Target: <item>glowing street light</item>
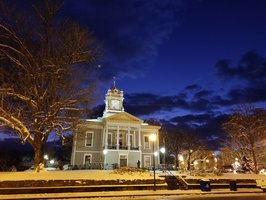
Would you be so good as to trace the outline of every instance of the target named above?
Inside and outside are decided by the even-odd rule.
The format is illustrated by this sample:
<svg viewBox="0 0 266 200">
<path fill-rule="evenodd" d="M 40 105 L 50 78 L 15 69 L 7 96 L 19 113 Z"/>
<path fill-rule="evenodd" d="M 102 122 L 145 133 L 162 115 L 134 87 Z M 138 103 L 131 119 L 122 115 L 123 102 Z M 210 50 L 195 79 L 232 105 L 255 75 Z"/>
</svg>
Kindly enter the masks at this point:
<svg viewBox="0 0 266 200">
<path fill-rule="evenodd" d="M 180 161 L 184 161 L 184 157 L 180 154 L 178 156 L 178 160 Z"/>
<path fill-rule="evenodd" d="M 166 151 L 166 150 L 163 146 L 160 150 L 160 152 L 164 154 Z"/>
<path fill-rule="evenodd" d="M 106 155 L 108 151 L 106 150 L 108 149 L 104 149 L 103 152 L 104 155 Z"/>
<path fill-rule="evenodd" d="M 104 158 L 103 165 L 103 169 L 106 169 L 107 165 L 106 167 L 106 156 L 108 152 L 107 148 L 106 150 L 105 148 L 103 151 Z"/>
<path fill-rule="evenodd" d="M 155 171 L 155 154 L 154 147 L 156 139 L 156 135 L 155 134 L 151 134 L 149 137 L 150 140 L 153 144 L 153 166 L 154 180 L 154 185 L 153 190 L 156 191 L 156 186 Z"/>
<path fill-rule="evenodd" d="M 45 154 L 43 158 L 46 160 L 50 159 L 49 158 L 47 154 Z"/>
<path fill-rule="evenodd" d="M 163 155 L 163 161 L 164 169 L 166 169 L 166 165 L 165 167 L 166 163 L 165 160 L 166 156 L 165 155 L 166 151 L 165 147 L 162 147 L 160 150 L 160 151 Z"/>
</svg>

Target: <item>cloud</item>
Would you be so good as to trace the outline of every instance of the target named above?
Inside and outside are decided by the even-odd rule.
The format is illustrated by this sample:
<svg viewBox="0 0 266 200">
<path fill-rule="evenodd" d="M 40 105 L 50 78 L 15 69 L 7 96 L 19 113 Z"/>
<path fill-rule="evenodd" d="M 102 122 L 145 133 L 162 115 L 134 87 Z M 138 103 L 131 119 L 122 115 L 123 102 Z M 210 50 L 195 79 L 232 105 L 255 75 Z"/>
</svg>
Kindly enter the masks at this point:
<svg viewBox="0 0 266 200">
<path fill-rule="evenodd" d="M 236 84 L 232 84 L 227 93 L 225 98 L 221 99 L 221 104 L 226 105 L 232 105 L 249 102 L 255 103 L 256 102 L 261 102 L 266 101 L 266 57 L 259 55 L 256 51 L 252 50 L 244 54 L 239 60 L 235 66 L 231 66 L 231 61 L 224 59 L 218 61 L 215 66 L 220 77 L 228 79 L 233 83 L 234 79 L 239 81 L 237 85 Z"/>
<path fill-rule="evenodd" d="M 126 94 L 125 96 L 125 100 L 124 107 L 125 105 L 125 110 L 132 113 L 136 115 L 148 115 L 163 110 L 171 110 L 175 107 L 176 103 L 173 97 L 171 96 L 163 96 L 157 95 L 150 93 L 135 93 L 133 94 Z M 186 102 L 181 101 L 177 102 L 180 104 L 184 104 Z"/>
<path fill-rule="evenodd" d="M 266 58 L 260 55 L 256 52 L 252 50 L 244 54 L 238 62 L 236 66 L 232 67 L 229 60 L 219 60 L 216 64 L 216 69 L 218 70 L 218 74 L 222 77 L 227 78 L 237 78 L 241 80 L 245 80 L 252 83 L 257 82 L 266 81 Z"/>
<path fill-rule="evenodd" d="M 207 97 L 213 94 L 213 91 L 204 89 L 200 90 L 200 91 L 195 93 L 194 96 L 196 98 L 200 98 Z"/>
<path fill-rule="evenodd" d="M 198 115 L 194 114 L 196 115 L 188 114 L 190 115 L 178 116 L 177 116 L 173 118 L 170 120 L 171 122 L 180 123 L 203 123 L 210 119 L 210 115 L 208 114 L 202 114 Z"/>
<path fill-rule="evenodd" d="M 179 9 L 181 5 L 180 1 L 175 1 L 167 0 L 163 1 L 159 0 L 148 1 L 136 0 L 129 1 L 117 0 L 82 0 L 76 1 L 72 0 L 68 0 L 66 4 L 66 8 L 65 12 L 82 21 L 83 24 L 86 25 L 94 31 L 99 40 L 103 42 L 104 56 L 102 74 L 102 78 L 109 79 L 115 75 L 121 78 L 127 76 L 139 76 L 144 71 L 152 65 L 152 57 L 157 54 L 158 47 L 166 40 L 178 23 L 176 15 L 177 16 Z"/>
<path fill-rule="evenodd" d="M 261 102 L 266 101 L 266 83 L 262 84 L 254 84 L 256 85 L 249 86 L 242 88 L 236 88 L 232 89 L 228 92 L 228 96 L 230 99 L 231 104 L 235 104 L 251 102 Z"/>
<path fill-rule="evenodd" d="M 206 113 L 204 114 L 196 114 L 194 115 L 192 114 L 180 116 L 176 116 L 169 121 L 172 122 L 176 123 L 176 127 L 183 126 L 193 127 L 199 134 L 202 139 L 205 140 L 208 145 L 209 149 L 218 149 L 226 138 L 226 135 L 222 129 L 222 124 L 228 119 L 228 115 L 225 114 L 215 113 L 210 114 Z M 172 127 L 172 129 L 174 125 L 169 125 L 169 123 L 165 123 L 168 125 L 165 127 Z"/>
<path fill-rule="evenodd" d="M 201 89 L 201 86 L 197 84 L 192 84 L 187 86 L 186 85 L 185 90 L 197 90 Z"/>
<path fill-rule="evenodd" d="M 150 93 L 143 93 L 125 94 L 125 101 L 124 105 L 126 109 L 126 111 L 131 112 L 136 115 L 148 115 L 162 111 L 166 111 L 170 112 L 176 109 L 180 109 L 199 112 L 203 111 L 205 112 L 210 111 L 215 108 L 217 108 L 216 104 L 220 101 L 216 101 L 214 105 L 211 97 L 205 95 L 211 95 L 213 91 L 203 90 L 196 93 L 192 99 L 188 99 L 188 95 L 183 92 L 176 95 L 168 96 L 163 96 Z"/>
</svg>

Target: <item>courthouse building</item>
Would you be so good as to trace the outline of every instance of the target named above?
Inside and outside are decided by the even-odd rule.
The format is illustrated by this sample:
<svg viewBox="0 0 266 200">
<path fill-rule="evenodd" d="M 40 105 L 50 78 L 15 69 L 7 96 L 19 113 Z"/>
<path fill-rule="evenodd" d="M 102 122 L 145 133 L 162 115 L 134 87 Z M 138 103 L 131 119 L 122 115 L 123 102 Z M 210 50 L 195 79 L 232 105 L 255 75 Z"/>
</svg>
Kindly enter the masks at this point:
<svg viewBox="0 0 266 200">
<path fill-rule="evenodd" d="M 109 89 L 105 97 L 105 109 L 102 117 L 98 117 L 97 119 L 89 119 L 83 120 L 75 127 L 73 137 L 73 144 L 71 162 L 72 165 L 97 168 L 101 167 L 104 168 L 108 168 L 113 166 L 122 167 L 126 166 L 131 167 L 137 167 L 137 164 L 140 160 L 140 167 L 149 168 L 153 167 L 153 156 L 155 151 L 155 165 L 159 165 L 159 131 L 160 127 L 147 124 L 140 119 L 124 111 L 123 102 L 124 98 L 123 95 L 123 91 L 119 90 L 114 83 L 113 87 Z M 155 141 L 152 141 L 151 135 L 155 136 Z"/>
</svg>

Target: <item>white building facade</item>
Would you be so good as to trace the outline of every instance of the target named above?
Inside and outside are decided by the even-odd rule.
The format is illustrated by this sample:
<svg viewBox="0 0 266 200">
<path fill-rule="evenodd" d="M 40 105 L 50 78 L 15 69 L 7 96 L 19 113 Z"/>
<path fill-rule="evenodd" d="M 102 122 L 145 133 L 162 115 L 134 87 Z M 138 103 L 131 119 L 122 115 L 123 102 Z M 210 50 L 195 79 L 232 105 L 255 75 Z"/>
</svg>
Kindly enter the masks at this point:
<svg viewBox="0 0 266 200">
<path fill-rule="evenodd" d="M 124 99 L 123 92 L 114 86 L 108 90 L 105 99 L 105 109 L 102 117 L 95 119 L 89 119 L 81 121 L 74 130 L 73 139 L 73 144 L 71 162 L 72 166 L 81 166 L 91 168 L 129 167 L 137 167 L 137 162 L 140 161 L 140 167 L 147 168 L 151 168 L 153 165 L 153 158 L 155 158 L 155 166 L 158 166 L 159 162 L 159 132 L 160 126 L 155 126 L 145 123 L 140 119 L 124 111 L 123 102 Z M 155 135 L 156 139 L 155 141 L 151 141 L 150 135 Z"/>
</svg>

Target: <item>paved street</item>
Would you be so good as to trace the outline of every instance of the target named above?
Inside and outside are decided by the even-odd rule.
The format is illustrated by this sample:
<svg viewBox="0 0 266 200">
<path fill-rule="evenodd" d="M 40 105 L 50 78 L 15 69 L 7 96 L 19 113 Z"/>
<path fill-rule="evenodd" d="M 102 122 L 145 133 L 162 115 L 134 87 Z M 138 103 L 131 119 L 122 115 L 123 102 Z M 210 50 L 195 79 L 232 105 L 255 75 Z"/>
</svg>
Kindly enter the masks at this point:
<svg viewBox="0 0 266 200">
<path fill-rule="evenodd" d="M 106 199 L 111 200 L 125 200 L 129 199 L 140 200 L 193 200 L 197 199 L 204 200 L 266 200 L 266 193 L 262 194 L 215 194 L 195 195 L 189 195 L 169 196 L 149 196 L 141 197 L 137 196 L 133 197 L 111 197 L 113 198 L 108 197 L 102 198 L 104 197 L 98 198 L 92 198 L 95 200 L 102 200 Z M 84 198 L 87 199 L 92 199 L 90 198 Z"/>
<path fill-rule="evenodd" d="M 226 189 L 221 189 L 219 190 L 213 190 L 210 192 L 202 192 L 199 190 L 164 190 L 152 191 L 148 190 L 128 191 L 121 191 L 99 192 L 84 192 L 62 193 L 50 193 L 28 194 L 20 194 L 0 195 L 0 199 L 11 200 L 15 200 L 22 199 L 24 200 L 49 199 L 65 200 L 63 199 L 74 200 L 80 199 L 84 200 L 88 199 L 97 200 L 101 199 L 104 200 L 125 200 L 129 199 L 140 200 L 192 200 L 196 199 L 205 200 L 266 200 L 266 193 L 259 189 L 240 189 L 236 192 L 231 192 Z"/>
</svg>

